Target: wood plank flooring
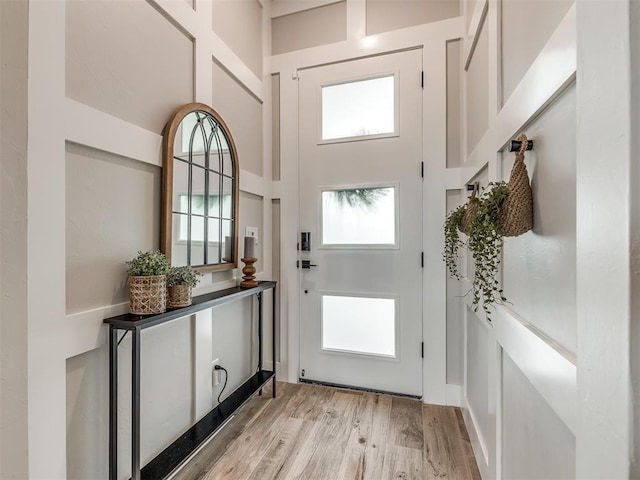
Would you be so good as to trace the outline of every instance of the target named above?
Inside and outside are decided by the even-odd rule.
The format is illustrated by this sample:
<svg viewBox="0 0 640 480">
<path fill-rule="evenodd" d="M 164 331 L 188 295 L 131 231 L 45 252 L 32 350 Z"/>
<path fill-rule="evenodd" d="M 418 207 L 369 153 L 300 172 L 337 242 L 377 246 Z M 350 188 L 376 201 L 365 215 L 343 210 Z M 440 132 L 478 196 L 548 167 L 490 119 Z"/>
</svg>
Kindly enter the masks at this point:
<svg viewBox="0 0 640 480">
<path fill-rule="evenodd" d="M 481 480 L 459 408 L 424 405 L 419 400 L 303 384 L 278 383 L 278 396 L 272 400 L 269 387 L 265 387 L 264 395 L 252 398 L 223 429 L 174 476 L 174 480 L 426 480 L 435 479 L 458 480 Z"/>
</svg>

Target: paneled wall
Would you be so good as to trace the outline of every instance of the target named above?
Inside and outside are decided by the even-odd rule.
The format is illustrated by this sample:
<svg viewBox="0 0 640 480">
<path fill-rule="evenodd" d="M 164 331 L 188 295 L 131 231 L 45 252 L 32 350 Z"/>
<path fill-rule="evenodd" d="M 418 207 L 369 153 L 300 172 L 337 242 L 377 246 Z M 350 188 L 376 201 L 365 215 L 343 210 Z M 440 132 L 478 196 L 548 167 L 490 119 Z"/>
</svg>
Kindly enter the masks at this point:
<svg viewBox="0 0 640 480">
<path fill-rule="evenodd" d="M 370 35 L 434 22 L 460 16 L 461 3 L 457 0 L 427 0 L 417 1 L 389 0 L 366 0 L 366 33 Z"/>
<path fill-rule="evenodd" d="M 27 427 L 28 415 L 27 344 L 28 330 L 26 320 L 28 310 L 27 233 L 27 163 L 28 137 L 27 133 L 28 117 L 27 105 L 28 65 L 27 49 L 28 29 L 28 4 L 24 2 L 0 2 L 0 122 L 0 292 L 0 375 L 2 379 L 0 390 L 0 478 L 26 478 L 28 470 L 27 452 L 28 448 Z"/>
<path fill-rule="evenodd" d="M 505 148 L 510 139 L 524 131 L 534 142 L 534 150 L 525 156 L 534 198 L 534 229 L 523 236 L 505 239 L 501 270 L 501 282 L 508 302 L 498 307 L 490 320 L 480 310 L 473 312 L 470 296 L 465 297 L 465 360 L 463 406 L 474 449 L 483 478 L 573 478 L 575 474 L 577 381 L 576 376 L 577 328 L 576 303 L 576 46 L 575 6 L 571 2 L 503 1 L 495 2 L 464 2 L 467 32 L 463 45 L 464 69 L 462 83 L 465 111 L 463 117 L 465 144 L 461 183 L 479 180 L 483 188 L 490 181 L 508 180 L 515 156 Z M 467 292 L 473 273 L 472 257 L 467 254 L 467 280 L 460 288 Z"/>
<path fill-rule="evenodd" d="M 347 35 L 346 10 L 347 2 L 344 1 L 272 18 L 272 51 L 274 55 L 328 44 L 345 40 Z"/>
<path fill-rule="evenodd" d="M 10 357 L 16 373 L 25 378 L 20 385 L 3 372 L 2 396 L 10 384 L 13 399 L 23 390 L 24 420 L 16 406 L 2 400 L 2 435 L 11 435 L 14 441 L 1 441 L 0 474 L 2 478 L 26 478 L 27 463 L 30 478 L 108 478 L 108 364 L 104 318 L 128 311 L 128 294 L 125 262 L 139 251 L 158 248 L 160 230 L 161 131 L 173 109 L 194 100 L 213 106 L 227 122 L 238 147 L 240 168 L 239 235 L 248 226 L 259 228 L 259 278 L 271 277 L 271 134 L 264 128 L 271 120 L 271 76 L 262 77 L 270 52 L 270 3 L 253 0 L 230 2 L 136 0 L 125 2 L 60 0 L 53 2 L 2 2 L 2 66 L 1 88 L 2 122 L 14 118 L 15 131 L 3 129 L 2 150 L 2 291 L 14 296 L 2 304 L 2 369 Z M 217 358 L 230 374 L 226 395 L 253 373 L 256 363 L 255 300 L 247 299 L 145 331 L 142 338 L 142 461 L 148 461 L 215 405 L 221 386 L 211 386 L 211 361 Z M 129 338 L 120 344 L 119 478 L 129 478 Z M 239 271 L 205 275 L 195 293 L 205 293 L 235 284 Z M 23 304 L 15 287 L 4 288 L 13 263 L 23 273 Z M 6 209 L 10 184 L 20 188 L 11 195 L 25 195 L 18 208 Z M 24 96 L 15 88 L 23 72 Z M 7 146 L 25 147 L 8 156 Z M 13 352 L 4 342 L 14 342 Z M 269 298 L 264 311 L 271 312 Z M 16 112 L 24 112 L 24 123 Z M 12 323 L 3 321 L 11 313 Z M 11 52 L 3 48 L 12 42 Z"/>
</svg>

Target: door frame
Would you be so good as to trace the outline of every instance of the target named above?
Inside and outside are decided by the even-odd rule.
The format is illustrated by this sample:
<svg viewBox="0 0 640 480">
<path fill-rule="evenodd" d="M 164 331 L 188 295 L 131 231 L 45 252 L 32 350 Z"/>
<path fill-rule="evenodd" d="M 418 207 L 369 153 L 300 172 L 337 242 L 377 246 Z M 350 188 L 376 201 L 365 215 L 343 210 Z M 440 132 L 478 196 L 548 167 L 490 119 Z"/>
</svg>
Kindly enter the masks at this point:
<svg viewBox="0 0 640 480">
<path fill-rule="evenodd" d="M 292 383 L 298 383 L 300 339 L 299 271 L 296 266 L 299 225 L 298 79 L 306 69 L 328 63 L 353 60 L 366 56 L 390 53 L 406 49 L 421 48 L 427 86 L 424 90 L 422 102 L 423 128 L 424 191 L 423 198 L 423 246 L 424 256 L 423 285 L 428 286 L 423 293 L 423 337 L 425 344 L 423 364 L 423 402 L 428 403 L 459 406 L 461 401 L 461 386 L 446 384 L 446 280 L 445 265 L 441 258 L 443 243 L 442 227 L 446 212 L 446 190 L 460 188 L 461 169 L 446 169 L 446 42 L 462 38 L 464 29 L 462 17 L 367 37 L 370 42 L 363 42 L 364 36 L 350 36 L 346 41 L 302 51 L 293 52 L 272 57 L 271 73 L 280 73 L 280 144 L 281 180 L 274 183 L 274 197 L 281 197 L 281 250 L 282 274 L 281 345 L 286 346 L 281 353 L 281 377 Z M 348 14 L 352 11 L 351 19 L 364 25 L 364 9 L 355 2 L 347 2 Z M 355 25 L 348 23 L 349 32 Z"/>
</svg>

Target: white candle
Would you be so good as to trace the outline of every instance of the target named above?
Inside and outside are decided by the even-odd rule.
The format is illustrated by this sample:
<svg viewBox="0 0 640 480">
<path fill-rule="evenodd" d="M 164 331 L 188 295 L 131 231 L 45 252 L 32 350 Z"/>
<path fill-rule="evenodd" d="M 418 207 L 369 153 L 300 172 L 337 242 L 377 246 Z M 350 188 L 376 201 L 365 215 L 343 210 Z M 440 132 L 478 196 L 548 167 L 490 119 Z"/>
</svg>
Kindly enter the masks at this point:
<svg viewBox="0 0 640 480">
<path fill-rule="evenodd" d="M 227 261 L 231 261 L 231 237 L 229 236 L 225 236 L 224 256 L 223 260 Z"/>
<path fill-rule="evenodd" d="M 255 255 L 255 239 L 256 238 L 248 236 L 244 238 L 244 258 L 256 258 Z"/>
</svg>

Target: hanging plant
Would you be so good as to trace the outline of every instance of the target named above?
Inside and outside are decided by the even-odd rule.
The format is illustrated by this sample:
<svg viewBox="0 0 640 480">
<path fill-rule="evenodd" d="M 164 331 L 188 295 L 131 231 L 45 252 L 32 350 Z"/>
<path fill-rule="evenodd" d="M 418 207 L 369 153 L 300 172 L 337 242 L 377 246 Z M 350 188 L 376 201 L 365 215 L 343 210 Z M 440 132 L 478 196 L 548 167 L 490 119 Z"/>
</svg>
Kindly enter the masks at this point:
<svg viewBox="0 0 640 480">
<path fill-rule="evenodd" d="M 511 150 L 517 153 L 508 184 L 504 182 L 492 182 L 480 197 L 476 198 L 478 183 L 474 184 L 473 192 L 467 204 L 459 207 L 448 215 L 444 224 L 445 234 L 445 246 L 443 255 L 448 271 L 453 278 L 460 279 L 457 262 L 459 248 L 466 245 L 473 257 L 475 271 L 472 283 L 473 305 L 476 312 L 481 302 L 488 321 L 491 321 L 489 306 L 498 303 L 503 303 L 507 301 L 497 277 L 500 263 L 504 237 L 519 236 L 533 228 L 533 199 L 531 186 L 524 161 L 525 151 L 532 146 L 525 135 L 521 134 L 518 138 L 519 146 L 513 142 Z M 466 244 L 459 238 L 458 229 L 468 235 Z"/>
<path fill-rule="evenodd" d="M 490 321 L 490 314 L 489 307 L 495 303 L 502 303 L 507 300 L 497 278 L 501 257 L 504 234 L 501 227 L 500 217 L 501 207 L 507 197 L 508 191 L 506 182 L 489 183 L 489 189 L 485 190 L 475 206 L 474 215 L 470 218 L 468 236 L 468 247 L 473 257 L 475 271 L 472 286 L 474 312 L 476 311 L 481 301 L 488 320 Z"/>
<path fill-rule="evenodd" d="M 475 274 L 472 281 L 473 307 L 476 312 L 481 302 L 489 321 L 491 320 L 489 307 L 493 304 L 503 302 L 507 300 L 497 278 L 501 256 L 504 232 L 502 231 L 501 208 L 508 194 L 507 184 L 503 182 L 489 183 L 489 186 L 478 199 L 473 194 L 468 203 L 458 207 L 447 216 L 444 226 L 445 240 L 443 257 L 449 273 L 451 277 L 460 280 L 462 277 L 458 269 L 459 249 L 466 246 L 469 250 L 473 257 Z M 460 231 L 468 235 L 466 243 L 460 236 Z"/>
<path fill-rule="evenodd" d="M 459 232 L 459 227 L 467 210 L 467 204 L 459 206 L 448 215 L 444 224 L 444 230 L 445 236 L 443 257 L 447 268 L 451 277 L 460 280 L 461 276 L 458 269 L 459 249 L 466 244 L 460 239 Z"/>
</svg>

